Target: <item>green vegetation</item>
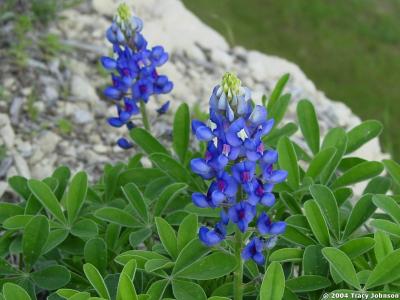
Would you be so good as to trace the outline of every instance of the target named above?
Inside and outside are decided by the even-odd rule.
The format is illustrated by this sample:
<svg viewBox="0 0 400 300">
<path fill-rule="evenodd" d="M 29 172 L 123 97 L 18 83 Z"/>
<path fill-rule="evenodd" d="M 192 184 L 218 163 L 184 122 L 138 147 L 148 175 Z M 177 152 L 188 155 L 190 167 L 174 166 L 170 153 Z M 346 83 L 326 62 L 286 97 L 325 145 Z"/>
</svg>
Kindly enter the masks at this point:
<svg viewBox="0 0 400 300">
<path fill-rule="evenodd" d="M 205 0 L 201 1 L 183 0 L 186 6 L 199 16 L 205 22 L 226 36 L 230 43 L 242 45 L 250 49 L 254 49 L 286 58 L 297 63 L 316 84 L 322 90 L 331 98 L 342 101 L 349 105 L 353 111 L 364 119 L 374 118 L 383 121 L 386 129 L 381 139 L 387 151 L 400 153 L 400 141 L 397 137 L 400 126 L 397 120 L 400 115 L 400 105 L 396 103 L 400 90 L 400 61 L 398 57 L 400 42 L 400 1 L 380 0 L 344 0 L 332 1 L 310 0 L 289 0 L 285 1 L 259 0 L 244 1 L 240 0 Z"/>
</svg>

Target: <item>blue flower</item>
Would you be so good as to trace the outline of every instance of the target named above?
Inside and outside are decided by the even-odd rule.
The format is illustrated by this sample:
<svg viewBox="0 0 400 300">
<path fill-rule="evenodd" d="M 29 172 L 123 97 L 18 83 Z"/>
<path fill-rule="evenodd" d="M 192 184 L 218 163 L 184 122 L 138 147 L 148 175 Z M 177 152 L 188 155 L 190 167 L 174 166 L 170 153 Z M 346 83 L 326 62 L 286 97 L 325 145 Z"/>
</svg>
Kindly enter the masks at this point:
<svg viewBox="0 0 400 300">
<path fill-rule="evenodd" d="M 248 128 L 247 128 L 245 120 L 242 118 L 238 118 L 240 119 L 235 120 L 230 126 L 226 134 L 226 138 L 229 144 L 234 147 L 241 146 L 243 143 L 250 135 Z"/>
<path fill-rule="evenodd" d="M 146 103 L 153 92 L 153 85 L 151 80 L 146 78 L 142 78 L 144 79 L 140 79 L 136 82 L 134 84 L 132 88 L 132 94 L 135 99 L 139 99 L 144 101 Z"/>
<path fill-rule="evenodd" d="M 237 225 L 240 231 L 245 232 L 247 229 L 249 224 L 254 218 L 256 214 L 256 210 L 255 207 L 248 203 L 244 201 L 242 201 L 231 207 L 228 212 L 229 218 L 231 221 Z"/>
<path fill-rule="evenodd" d="M 124 138 L 119 138 L 117 142 L 118 146 L 124 149 L 129 149 L 133 147 L 133 144 L 126 139 Z"/>
<path fill-rule="evenodd" d="M 165 102 L 161 107 L 160 107 L 156 110 L 159 115 L 165 114 L 168 110 L 170 105 L 170 101 Z"/>
<path fill-rule="evenodd" d="M 190 164 L 191 168 L 192 171 L 200 176 L 205 179 L 210 179 L 214 177 L 215 175 L 215 171 L 207 164 L 206 160 L 205 160 L 201 158 L 195 158 L 197 159 L 193 159 Z"/>
<path fill-rule="evenodd" d="M 205 227 L 204 226 L 200 228 L 199 233 L 199 237 L 202 242 L 207 246 L 212 246 L 217 244 L 224 240 L 226 236 L 226 230 L 223 224 L 224 223 L 218 222 L 215 227 L 214 230 L 210 230 L 209 228 Z"/>
<path fill-rule="evenodd" d="M 247 193 L 253 190 L 253 180 L 256 169 L 256 164 L 255 162 L 247 161 L 243 161 L 234 165 L 231 170 L 233 176 L 238 183 L 242 184 Z"/>
<path fill-rule="evenodd" d="M 253 185 L 254 189 L 249 192 L 247 201 L 251 204 L 253 205 L 257 205 L 259 203 L 266 206 L 271 207 L 275 202 L 275 197 L 273 193 L 272 192 L 274 185 L 266 183 L 264 185 L 260 179 L 256 179 L 253 181 Z"/>
<path fill-rule="evenodd" d="M 213 139 L 214 137 L 214 135 L 210 128 L 205 124 L 202 122 L 197 120 L 193 120 L 191 126 L 192 124 L 192 131 L 195 135 L 198 140 L 201 141 L 209 141 Z"/>
<path fill-rule="evenodd" d="M 264 243 L 258 238 L 253 238 L 244 248 L 242 252 L 242 258 L 246 261 L 251 259 L 257 263 L 259 265 L 264 265 L 265 261 L 265 258 L 262 252 L 264 249 Z"/>
<path fill-rule="evenodd" d="M 279 222 L 272 223 L 268 215 L 264 212 L 262 212 L 258 219 L 257 224 L 257 228 L 260 233 L 264 235 L 266 234 L 273 235 L 281 234 L 285 232 L 286 227 L 286 223 L 282 221 L 277 221 Z"/>
<path fill-rule="evenodd" d="M 113 100 L 120 100 L 128 96 L 135 104 L 134 106 L 128 106 L 132 103 L 125 104 L 118 108 L 118 117 L 109 118 L 108 122 L 111 126 L 120 127 L 125 124 L 129 124 L 131 116 L 139 113 L 139 109 L 136 105 L 138 101 L 148 102 L 150 97 L 155 94 L 165 94 L 170 92 L 173 88 L 173 84 L 166 75 L 158 75 L 157 68 L 166 63 L 168 59 L 168 55 L 162 46 L 156 46 L 150 49 L 147 48 L 147 42 L 143 35 L 140 33 L 143 27 L 143 23 L 138 17 L 133 16 L 129 6 L 125 4 L 121 4 L 118 8 L 118 11 L 111 25 L 107 30 L 106 35 L 107 39 L 112 43 L 112 48 L 114 53 L 114 57 L 102 57 L 101 62 L 105 69 L 111 72 L 112 84 L 104 90 L 104 95 Z M 159 115 L 164 113 L 168 110 L 169 104 L 168 102 L 157 110 Z M 128 129 L 133 127 L 129 125 Z"/>
</svg>

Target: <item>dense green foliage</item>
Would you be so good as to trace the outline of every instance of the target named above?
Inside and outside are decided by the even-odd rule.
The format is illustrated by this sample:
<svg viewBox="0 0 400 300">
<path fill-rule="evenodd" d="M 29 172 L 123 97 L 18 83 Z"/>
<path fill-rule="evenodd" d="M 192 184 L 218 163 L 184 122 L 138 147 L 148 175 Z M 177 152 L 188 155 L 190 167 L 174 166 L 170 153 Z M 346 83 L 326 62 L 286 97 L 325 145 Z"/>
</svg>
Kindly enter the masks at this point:
<svg viewBox="0 0 400 300">
<path fill-rule="evenodd" d="M 191 202 L 191 191 L 206 191 L 206 184 L 190 172 L 187 162 L 201 154 L 190 146 L 190 114 L 186 104 L 182 104 L 176 113 L 173 131 L 173 151 L 169 150 L 144 129 L 136 128 L 131 131 L 131 137 L 140 150 L 128 162 L 105 166 L 103 177 L 92 185 L 83 171 L 72 176 L 66 167 L 57 168 L 51 177 L 40 180 L 17 177 L 10 178 L 9 184 L 20 197 L 17 203 L 0 203 L 0 221 L 2 234 L 0 238 L 0 272 L 2 291 L 0 299 L 11 300 L 48 299 L 108 299 L 124 300 L 141 299 L 210 299 L 215 300 L 232 299 L 233 273 L 238 263 L 233 253 L 233 241 L 228 239 L 218 246 L 207 248 L 197 238 L 198 225 L 220 216 L 217 210 L 196 208 Z M 264 143 L 279 150 L 279 167 L 289 171 L 288 181 L 277 186 L 275 196 L 281 200 L 267 210 L 269 215 L 287 221 L 287 229 L 275 248 L 269 252 L 266 264 L 260 267 L 250 260 L 244 264 L 244 299 L 319 299 L 323 292 L 346 290 L 382 291 L 400 291 L 400 197 L 384 195 L 393 187 L 400 185 L 400 166 L 392 160 L 381 162 L 368 161 L 352 156 L 352 152 L 380 133 L 382 127 L 378 122 L 367 121 L 348 132 L 338 128 L 331 129 L 320 141 L 318 122 L 312 104 L 306 99 L 298 104 L 298 124 L 277 124 Z M 286 109 L 288 95 L 280 95 L 279 86 L 266 103 L 276 120 Z M 290 138 L 299 128 L 309 148 L 304 150 Z M 352 186 L 359 182 L 368 182 L 362 194 L 353 194 Z M 143 166 L 141 158 L 148 158 L 150 166 Z M 392 178 L 380 175 L 385 167 Z M 366 131 L 375 133 L 369 135 L 359 134 Z M 233 232 L 234 226 L 230 225 L 228 231 Z"/>
<path fill-rule="evenodd" d="M 386 150 L 398 158 L 400 143 L 397 138 L 399 127 L 397 120 L 400 113 L 400 107 L 397 103 L 397 96 L 400 92 L 398 83 L 399 79 L 400 61 L 398 57 L 398 48 L 400 44 L 400 22 L 398 17 L 400 10 L 400 2 L 388 0 L 348 0 L 332 1 L 310 0 L 292 0 L 284 1 L 262 0 L 243 1 L 239 0 L 205 0 L 201 1 L 183 0 L 184 4 L 208 24 L 219 31 L 232 43 L 289 59 L 299 65 L 316 84 L 318 88 L 324 91 L 332 99 L 342 101 L 349 105 L 355 113 L 365 119 L 376 118 L 385 124 L 385 133 L 381 138 Z"/>
</svg>

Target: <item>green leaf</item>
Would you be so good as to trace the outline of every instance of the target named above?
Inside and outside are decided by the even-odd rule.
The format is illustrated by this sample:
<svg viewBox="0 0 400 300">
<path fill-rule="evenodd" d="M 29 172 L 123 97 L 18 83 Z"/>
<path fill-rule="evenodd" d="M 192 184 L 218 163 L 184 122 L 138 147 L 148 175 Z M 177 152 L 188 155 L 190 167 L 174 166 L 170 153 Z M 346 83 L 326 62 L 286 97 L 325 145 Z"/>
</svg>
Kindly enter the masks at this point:
<svg viewBox="0 0 400 300">
<path fill-rule="evenodd" d="M 374 235 L 375 245 L 374 250 L 375 256 L 378 262 L 381 262 L 386 256 L 392 252 L 393 252 L 393 246 L 389 236 L 385 233 L 381 231 L 377 230 Z"/>
<path fill-rule="evenodd" d="M 351 259 L 353 259 L 367 252 L 374 247 L 375 243 L 374 239 L 369 237 L 360 237 L 362 238 L 358 238 L 350 240 L 339 247 L 340 250 L 347 254 L 350 258 Z"/>
<path fill-rule="evenodd" d="M 358 125 L 352 129 L 348 133 L 348 144 L 346 154 L 353 152 L 372 139 L 376 137 L 381 133 L 383 128 L 382 124 L 378 121 L 374 120 L 367 120 Z"/>
<path fill-rule="evenodd" d="M 374 287 L 390 283 L 400 278 L 400 249 L 398 249 L 393 252 L 389 254 L 381 261 L 376 265 L 369 277 L 365 286 L 366 289 L 370 289 Z"/>
<path fill-rule="evenodd" d="M 177 274 L 174 275 L 184 278 L 196 280 L 208 280 L 221 277 L 232 272 L 236 268 L 237 264 L 236 258 L 232 255 L 222 252 L 215 252 L 211 254 L 200 259 L 189 266 Z"/>
<path fill-rule="evenodd" d="M 187 185 L 184 183 L 172 183 L 164 188 L 156 202 L 154 209 L 154 215 L 157 216 L 161 216 L 165 209 L 168 208 L 169 204 L 173 202 L 176 198 L 179 195 L 187 189 Z"/>
<path fill-rule="evenodd" d="M 21 207 L 15 204 L 7 203 L 1 203 L 0 201 L 0 223 L 5 222 L 3 221 L 13 216 L 19 215 L 23 215 L 24 213 L 24 209 Z"/>
<path fill-rule="evenodd" d="M 35 263 L 42 253 L 48 237 L 49 231 L 49 224 L 47 218 L 44 216 L 35 216 L 25 227 L 22 239 L 22 249 L 24 257 L 24 261 L 26 265 L 31 266 Z"/>
<path fill-rule="evenodd" d="M 150 295 L 149 300 L 159 300 L 163 299 L 163 296 L 166 289 L 169 283 L 169 280 L 168 279 L 164 279 L 153 282 L 152 284 L 146 293 Z"/>
<path fill-rule="evenodd" d="M 270 118 L 274 119 L 274 126 L 277 126 L 282 120 L 287 110 L 289 103 L 291 99 L 291 95 L 290 94 L 286 94 L 279 97 L 272 109 L 268 111 L 268 114 Z"/>
<path fill-rule="evenodd" d="M 320 290 L 328 287 L 332 284 L 331 283 L 328 278 L 322 276 L 314 275 L 305 275 L 290 279 L 286 281 L 286 287 L 287 287 L 292 291 L 298 293 L 308 292 Z"/>
<path fill-rule="evenodd" d="M 74 235 L 81 238 L 90 238 L 96 236 L 98 233 L 98 227 L 96 223 L 90 219 L 82 219 L 74 224 L 70 232 Z"/>
<path fill-rule="evenodd" d="M 310 163 L 304 177 L 310 177 L 315 180 L 317 179 L 320 174 L 321 174 L 334 158 L 336 153 L 336 149 L 333 147 L 328 147 L 328 148 L 321 150 L 319 153 L 318 152 Z"/>
<path fill-rule="evenodd" d="M 87 263 L 83 265 L 83 269 L 85 274 L 87 278 L 98 294 L 99 296 L 109 300 L 111 300 L 111 298 L 108 291 L 104 281 L 101 275 L 97 269 L 96 268 L 96 267 L 89 263 Z"/>
<path fill-rule="evenodd" d="M 160 178 L 165 177 L 165 173 L 160 170 L 161 169 L 155 168 L 134 168 L 130 169 L 120 172 L 117 184 L 120 187 L 132 182 L 136 184 L 140 188 L 148 187 L 148 183 Z"/>
<path fill-rule="evenodd" d="M 345 282 L 359 290 L 360 286 L 353 264 L 349 257 L 342 251 L 335 248 L 329 247 L 323 249 L 322 252 L 323 254 L 335 271 Z"/>
<path fill-rule="evenodd" d="M 372 194 L 368 194 L 361 197 L 356 203 L 354 207 L 351 212 L 350 217 L 349 217 L 343 234 L 342 239 L 346 238 L 360 227 L 365 221 L 369 219 L 376 209 L 375 205 L 372 202 Z"/>
<path fill-rule="evenodd" d="M 384 165 L 386 169 L 396 183 L 396 184 L 400 186 L 400 165 L 396 162 L 393 160 L 383 160 Z"/>
<path fill-rule="evenodd" d="M 280 168 L 284 169 L 284 170 L 288 171 L 287 184 L 295 191 L 299 186 L 300 175 L 299 174 L 299 169 L 297 161 L 297 157 L 292 142 L 286 137 L 282 137 L 278 143 L 279 163 Z"/>
<path fill-rule="evenodd" d="M 285 285 L 285 278 L 283 270 L 281 264 L 277 262 L 272 262 L 269 266 L 266 271 L 261 285 L 260 292 L 260 300 L 278 300 L 282 299 L 284 293 Z"/>
<path fill-rule="evenodd" d="M 150 155 L 154 153 L 163 153 L 167 155 L 169 155 L 169 153 L 165 147 L 155 138 L 148 132 L 144 129 L 139 127 L 137 127 L 129 131 L 131 137 L 139 147 L 143 149 L 143 151 Z"/>
<path fill-rule="evenodd" d="M 319 243 L 326 246 L 330 244 L 328 228 L 325 221 L 320 209 L 317 204 L 314 200 L 309 200 L 304 203 L 304 212 L 311 229 Z"/>
<path fill-rule="evenodd" d="M 328 132 L 323 141 L 321 148 L 321 150 L 333 147 L 336 149 L 336 153 L 331 161 L 327 165 L 322 173 L 320 177 L 321 183 L 325 184 L 330 181 L 338 166 L 346 150 L 347 144 L 347 135 L 343 128 L 333 128 Z"/>
<path fill-rule="evenodd" d="M 137 260 L 133 259 L 129 261 L 125 264 L 125 265 L 121 273 L 127 275 L 130 280 L 133 280 L 135 276 L 137 265 L 136 261 Z"/>
<path fill-rule="evenodd" d="M 176 279 L 172 281 L 172 285 L 173 293 L 175 297 L 176 300 L 189 300 L 187 299 L 196 300 L 205 300 L 207 299 L 206 295 L 201 286 L 195 283 L 189 281 L 177 280 Z"/>
<path fill-rule="evenodd" d="M 189 148 L 190 130 L 190 114 L 188 105 L 186 103 L 182 103 L 177 110 L 175 114 L 174 122 L 173 127 L 173 147 L 181 162 L 184 163 L 186 158 L 187 152 Z"/>
<path fill-rule="evenodd" d="M 133 183 L 130 183 L 121 188 L 126 198 L 127 199 L 139 218 L 144 221 L 145 225 L 148 221 L 148 214 L 147 207 L 142 194 L 138 187 Z"/>
<path fill-rule="evenodd" d="M 159 153 L 154 153 L 149 157 L 152 162 L 159 168 L 165 172 L 169 177 L 177 182 L 184 183 L 188 184 L 195 189 L 199 190 L 199 188 L 195 182 L 194 182 L 193 178 L 186 168 L 180 163 L 169 156 L 165 154 Z"/>
<path fill-rule="evenodd" d="M 388 196 L 384 195 L 374 195 L 373 199 L 373 203 L 379 208 L 388 214 L 393 220 L 399 224 L 400 224 L 400 205 L 392 198 Z"/>
<path fill-rule="evenodd" d="M 87 176 L 85 172 L 79 172 L 72 178 L 71 183 L 68 190 L 66 198 L 66 205 L 67 213 L 69 224 L 73 224 L 79 214 L 80 211 L 86 198 L 88 183 Z"/>
<path fill-rule="evenodd" d="M 50 188 L 44 183 L 38 180 L 33 179 L 28 181 L 28 185 L 30 189 L 35 196 L 44 207 L 59 221 L 64 224 L 66 223 L 66 220 L 62 210 L 61 206 L 56 197 Z"/>
<path fill-rule="evenodd" d="M 107 248 L 106 244 L 102 238 L 94 238 L 87 241 L 84 248 L 84 256 L 85 260 L 87 263 L 91 263 L 93 265 L 98 269 L 100 273 L 104 274 L 105 271 L 107 266 Z"/>
<path fill-rule="evenodd" d="M 14 230 L 23 229 L 26 225 L 34 216 L 32 215 L 16 215 L 14 216 L 13 216 L 4 220 L 3 225 L 4 228 L 10 230 Z"/>
<path fill-rule="evenodd" d="M 319 152 L 320 142 L 320 131 L 318 122 L 314 107 L 312 103 L 308 100 L 300 100 L 297 106 L 297 115 L 299 122 L 300 128 L 305 140 L 313 154 L 317 154 Z"/>
<path fill-rule="evenodd" d="M 198 230 L 198 220 L 197 216 L 193 214 L 188 214 L 183 220 L 178 229 L 177 242 L 178 251 L 180 252 L 192 239 L 196 238 Z"/>
<path fill-rule="evenodd" d="M 331 190 L 327 187 L 323 185 L 313 185 L 309 187 L 312 196 L 315 200 L 321 210 L 326 221 L 333 234 L 338 238 L 340 234 L 340 226 L 339 211 L 338 207 L 337 202 L 334 195 Z"/>
<path fill-rule="evenodd" d="M 127 275 L 122 273 L 120 276 L 118 284 L 117 295 L 117 300 L 136 300 L 138 299 L 136 291 L 131 279 Z"/>
<path fill-rule="evenodd" d="M 376 194 L 386 194 L 389 190 L 392 184 L 392 180 L 387 177 L 379 176 L 370 180 L 367 185 L 363 192 L 363 194 L 369 194 L 367 193 Z"/>
<path fill-rule="evenodd" d="M 301 214 L 302 212 L 301 206 L 300 204 L 290 193 L 286 192 L 282 192 L 281 194 L 280 192 L 280 200 L 282 200 L 282 201 L 291 213 L 296 214 Z"/>
<path fill-rule="evenodd" d="M 121 209 L 112 207 L 106 207 L 98 209 L 94 214 L 94 215 L 98 218 L 105 221 L 123 226 L 132 228 L 139 227 L 141 226 L 136 219 L 132 215 L 125 211 Z"/>
<path fill-rule="evenodd" d="M 324 257 L 322 253 L 323 246 L 317 245 L 311 245 L 306 247 L 304 251 L 303 260 L 303 269 L 304 275 L 318 275 L 327 277 L 329 269 L 329 264 Z"/>
<path fill-rule="evenodd" d="M 16 284 L 10 282 L 6 282 L 3 286 L 3 295 L 5 299 L 6 300 L 31 300 L 31 299 L 28 293 L 21 287 Z"/>
<path fill-rule="evenodd" d="M 355 166 L 350 169 L 337 178 L 335 182 L 333 183 L 332 187 L 338 188 L 339 187 L 350 185 L 372 178 L 380 174 L 383 170 L 383 165 L 379 162 L 370 161 L 366 161 Z"/>
<path fill-rule="evenodd" d="M 32 280 L 34 281 L 36 285 L 43 289 L 54 290 L 62 287 L 66 285 L 71 279 L 71 275 L 67 268 L 63 266 L 57 265 L 49 266 L 42 269 L 38 271 L 32 273 L 31 276 Z"/>
<path fill-rule="evenodd" d="M 5 259 L 4 258 L 0 258 L 0 275 L 2 276 L 6 275 L 7 277 L 10 275 L 17 275 L 21 272 L 15 268 Z"/>
<path fill-rule="evenodd" d="M 58 182 L 58 186 L 55 192 L 56 197 L 61 200 L 62 199 L 69 180 L 71 175 L 70 169 L 66 166 L 59 166 L 53 173 L 51 178 L 55 178 Z"/>
<path fill-rule="evenodd" d="M 289 79 L 290 75 L 289 74 L 285 74 L 280 78 L 273 89 L 267 104 L 267 110 L 270 111 L 273 107 L 281 95 L 284 88 Z"/>
<path fill-rule="evenodd" d="M 303 251 L 302 249 L 294 248 L 283 248 L 276 250 L 270 254 L 269 259 L 270 261 L 285 262 L 300 262 L 302 259 L 303 255 Z"/>
<path fill-rule="evenodd" d="M 302 246 L 307 246 L 315 244 L 315 241 L 308 236 L 303 233 L 296 228 L 292 226 L 288 225 L 285 232 L 281 237 L 288 241 Z"/>
<path fill-rule="evenodd" d="M 376 228 L 392 235 L 396 237 L 400 238 L 400 225 L 387 220 L 376 219 L 371 221 L 371 225 Z"/>
<path fill-rule="evenodd" d="M 167 259 L 151 259 L 153 260 L 148 260 L 145 264 L 145 271 L 150 273 L 151 272 L 162 269 L 170 269 L 174 264 L 174 263 Z"/>
<path fill-rule="evenodd" d="M 15 192 L 19 195 L 25 200 L 27 201 L 29 198 L 31 194 L 31 192 L 29 188 L 27 183 L 28 181 L 27 179 L 21 176 L 13 176 L 8 179 L 8 183 Z"/>
<path fill-rule="evenodd" d="M 275 146 L 279 140 L 281 138 L 284 136 L 288 137 L 294 134 L 298 129 L 297 125 L 295 123 L 289 122 L 280 128 L 276 128 L 272 129 L 270 133 L 267 136 L 263 137 L 263 141 L 268 145 L 271 146 Z"/>
<path fill-rule="evenodd" d="M 172 272 L 175 275 L 182 271 L 205 255 L 210 252 L 210 248 L 203 245 L 198 238 L 195 238 L 184 247 L 179 254 Z"/>
<path fill-rule="evenodd" d="M 45 245 L 43 250 L 42 253 L 45 254 L 49 252 L 62 243 L 68 236 L 68 231 L 65 229 L 56 229 L 51 231 L 50 231 Z"/>
<path fill-rule="evenodd" d="M 129 235 L 129 242 L 132 248 L 135 248 L 140 244 L 150 237 L 152 233 L 152 230 L 148 228 L 143 228 L 133 232 Z"/>
<path fill-rule="evenodd" d="M 176 233 L 169 223 L 162 218 L 160 217 L 156 217 L 155 220 L 156 225 L 159 236 L 162 243 L 165 249 L 169 254 L 171 257 L 175 258 L 178 256 L 177 241 Z"/>
</svg>

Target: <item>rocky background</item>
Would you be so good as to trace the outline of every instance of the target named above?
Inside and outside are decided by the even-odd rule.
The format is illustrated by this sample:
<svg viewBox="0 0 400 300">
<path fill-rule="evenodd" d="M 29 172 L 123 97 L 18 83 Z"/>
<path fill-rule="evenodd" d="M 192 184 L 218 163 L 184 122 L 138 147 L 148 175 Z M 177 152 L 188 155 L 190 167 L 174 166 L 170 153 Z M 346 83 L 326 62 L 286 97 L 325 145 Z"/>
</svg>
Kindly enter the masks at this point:
<svg viewBox="0 0 400 300">
<path fill-rule="evenodd" d="M 84 169 L 93 177 L 97 177 L 106 163 L 128 158 L 131 152 L 125 152 L 114 145 L 121 133 L 107 125 L 106 118 L 115 114 L 115 108 L 102 97 L 101 91 L 110 80 L 98 64 L 99 56 L 110 53 L 110 46 L 104 38 L 105 31 L 111 22 L 118 1 L 102 0 L 92 0 L 66 10 L 43 31 L 58 37 L 61 46 L 53 56 L 32 53 L 21 70 L 1 58 L 0 97 L 0 197 L 7 189 L 6 178 L 17 174 L 27 177 L 43 178 L 50 175 L 56 166 L 64 164 L 74 170 Z M 150 45 L 162 44 L 170 54 L 170 60 L 160 71 L 169 76 L 176 86 L 171 94 L 149 101 L 149 108 L 155 118 L 155 109 L 164 101 L 171 100 L 171 111 L 161 118 L 154 119 L 157 136 L 170 133 L 171 114 L 182 101 L 186 101 L 192 109 L 206 110 L 210 93 L 225 71 L 235 72 L 253 91 L 253 99 L 260 102 L 262 94 L 267 94 L 283 74 L 290 73 L 291 78 L 286 90 L 294 96 L 285 121 L 294 121 L 296 102 L 303 98 L 309 98 L 315 105 L 320 121 L 322 135 L 331 127 L 340 126 L 347 129 L 356 126 L 360 121 L 344 104 L 327 99 L 296 65 L 281 58 L 267 55 L 240 47 L 232 47 L 217 33 L 202 23 L 177 0 L 136 0 L 126 2 L 134 8 L 135 13 L 144 20 L 144 34 Z M 383 157 L 377 140 L 372 140 L 357 154 L 364 158 L 378 160 Z M 14 28 L 5 26 L 0 29 L 0 34 L 9 35 Z M 51 40 L 44 47 L 44 53 L 52 47 Z"/>
</svg>

